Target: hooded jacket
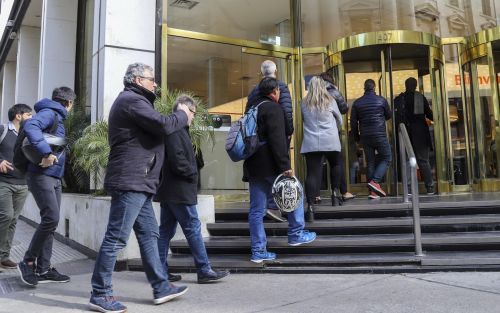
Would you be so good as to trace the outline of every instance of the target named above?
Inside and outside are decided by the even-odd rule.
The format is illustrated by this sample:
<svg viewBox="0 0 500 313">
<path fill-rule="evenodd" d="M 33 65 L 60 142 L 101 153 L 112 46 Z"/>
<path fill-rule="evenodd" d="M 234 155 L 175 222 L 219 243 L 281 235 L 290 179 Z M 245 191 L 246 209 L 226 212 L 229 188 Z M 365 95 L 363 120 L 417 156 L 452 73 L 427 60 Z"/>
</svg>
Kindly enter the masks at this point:
<svg viewBox="0 0 500 313">
<path fill-rule="evenodd" d="M 104 184 L 106 190 L 118 190 L 143 192 L 155 194 L 159 183 L 159 178 L 164 159 L 164 137 L 187 126 L 187 116 L 184 111 L 178 111 L 168 116 L 164 116 L 154 109 L 155 94 L 135 84 L 128 84 L 117 97 L 111 108 L 108 120 L 109 125 L 108 136 L 110 148 L 110 154 Z"/>
<path fill-rule="evenodd" d="M 58 102 L 45 98 L 36 103 L 34 107 L 36 114 L 34 117 L 26 121 L 23 126 L 24 132 L 29 141 L 41 156 L 47 156 L 52 153 L 52 149 L 46 141 L 44 140 L 43 133 L 52 128 L 55 118 L 56 113 L 58 116 L 58 125 L 54 134 L 56 136 L 64 138 L 65 134 L 64 120 L 67 118 L 68 113 L 65 107 Z M 47 168 L 42 168 L 36 164 L 30 163 L 27 170 L 28 172 L 37 173 L 56 178 L 61 178 L 64 176 L 65 156 L 66 152 L 63 151 L 59 153 L 53 153 L 58 159 L 57 163 Z"/>
</svg>

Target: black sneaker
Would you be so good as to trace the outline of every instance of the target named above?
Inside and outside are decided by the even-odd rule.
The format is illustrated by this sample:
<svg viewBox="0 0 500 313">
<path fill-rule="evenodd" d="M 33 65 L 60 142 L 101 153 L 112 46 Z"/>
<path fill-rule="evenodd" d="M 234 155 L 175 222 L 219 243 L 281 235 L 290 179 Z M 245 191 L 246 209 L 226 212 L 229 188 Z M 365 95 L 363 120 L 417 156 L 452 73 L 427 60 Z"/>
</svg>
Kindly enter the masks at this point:
<svg viewBox="0 0 500 313">
<path fill-rule="evenodd" d="M 17 268 L 20 275 L 20 277 L 23 283 L 29 286 L 36 286 L 38 283 L 38 279 L 34 271 L 34 265 L 30 265 L 24 261 L 20 261 L 22 262 L 19 262 Z"/>
<path fill-rule="evenodd" d="M 65 283 L 70 281 L 70 277 L 66 275 L 60 273 L 53 267 L 52 266 L 46 273 L 37 275 L 38 277 L 38 283 L 42 284 L 43 283 L 50 283 L 54 282 L 59 283 Z"/>
<path fill-rule="evenodd" d="M 198 273 L 197 278 L 198 285 L 199 284 L 203 284 L 218 280 L 223 278 L 229 275 L 231 273 L 227 270 L 211 270 L 205 273 Z"/>
</svg>

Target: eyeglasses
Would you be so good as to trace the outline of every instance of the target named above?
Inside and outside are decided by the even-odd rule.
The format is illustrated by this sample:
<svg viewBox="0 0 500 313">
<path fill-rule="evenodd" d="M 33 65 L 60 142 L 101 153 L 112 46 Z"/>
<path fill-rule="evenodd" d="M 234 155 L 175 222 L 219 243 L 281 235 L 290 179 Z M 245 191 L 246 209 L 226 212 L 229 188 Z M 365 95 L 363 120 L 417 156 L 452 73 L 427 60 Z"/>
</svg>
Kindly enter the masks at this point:
<svg viewBox="0 0 500 313">
<path fill-rule="evenodd" d="M 196 111 L 194 111 L 191 109 L 188 110 L 192 113 L 194 114 L 192 115 L 196 115 Z"/>
<path fill-rule="evenodd" d="M 139 76 L 139 77 L 150 81 L 153 82 L 156 80 L 154 79 L 156 78 L 152 77 Z"/>
</svg>

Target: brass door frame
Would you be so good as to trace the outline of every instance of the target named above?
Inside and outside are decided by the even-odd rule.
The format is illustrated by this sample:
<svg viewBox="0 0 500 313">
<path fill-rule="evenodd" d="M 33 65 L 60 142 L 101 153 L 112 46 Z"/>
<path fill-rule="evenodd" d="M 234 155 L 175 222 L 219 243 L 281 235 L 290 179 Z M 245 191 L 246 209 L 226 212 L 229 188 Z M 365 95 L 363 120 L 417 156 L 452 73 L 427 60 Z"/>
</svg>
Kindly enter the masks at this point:
<svg viewBox="0 0 500 313">
<path fill-rule="evenodd" d="M 440 38 L 432 34 L 413 31 L 394 30 L 365 33 L 339 39 L 331 43 L 327 48 L 329 67 L 337 67 L 339 89 L 346 95 L 346 79 L 342 56 L 342 52 L 352 49 L 375 45 L 381 45 L 414 44 L 428 46 L 429 50 L 428 59 L 431 84 L 434 84 L 431 91 L 435 118 L 434 136 L 436 147 L 436 173 L 439 192 L 449 192 L 451 188 L 450 177 L 453 173 L 449 163 L 445 159 L 446 151 L 451 151 L 451 140 L 447 140 L 450 144 L 446 145 L 445 135 L 451 138 L 449 123 L 445 123 L 449 112 L 447 105 L 448 98 L 447 96 L 444 75 L 444 57 Z M 386 69 L 386 49 L 381 49 L 380 55 L 381 75 L 381 95 L 391 104 L 394 97 L 388 97 L 390 93 L 386 84 L 388 75 L 391 76 L 392 69 Z M 345 167 L 349 169 L 349 160 L 347 148 L 347 125 L 344 125 L 342 131 L 342 147 L 344 155 Z M 393 176 L 388 170 L 387 177 L 387 191 L 397 193 L 397 185 L 392 182 Z M 348 186 L 358 193 L 367 187 L 354 186 L 350 184 L 350 176 L 346 175 Z M 387 126 L 390 133 L 394 125 L 391 121 Z M 440 86 L 435 85 L 438 77 Z M 433 69 L 438 68 L 437 75 Z M 438 61 L 440 65 L 436 66 Z"/>
<path fill-rule="evenodd" d="M 476 153 L 480 156 L 479 161 L 479 178 L 473 177 L 473 186 L 474 190 L 483 191 L 496 191 L 500 190 L 500 179 L 498 166 L 500 165 L 500 154 L 496 153 L 497 174 L 497 178 L 486 178 L 486 149 L 483 141 L 477 139 L 485 137 L 484 128 L 482 124 L 482 113 L 479 117 L 477 112 L 482 112 L 480 100 L 477 64 L 479 58 L 486 57 L 489 71 L 489 75 L 491 95 L 491 100 L 493 104 L 493 113 L 495 120 L 495 143 L 498 148 L 500 145 L 500 109 L 499 88 L 495 71 L 493 49 L 493 42 L 500 41 L 500 25 L 495 28 L 484 30 L 466 38 L 465 44 L 460 55 L 460 59 L 461 70 L 464 65 L 469 64 L 471 69 L 470 78 L 471 88 L 474 88 L 474 106 L 476 111 L 474 118 L 476 122 L 476 133 L 478 138 L 476 138 L 478 149 Z"/>
</svg>

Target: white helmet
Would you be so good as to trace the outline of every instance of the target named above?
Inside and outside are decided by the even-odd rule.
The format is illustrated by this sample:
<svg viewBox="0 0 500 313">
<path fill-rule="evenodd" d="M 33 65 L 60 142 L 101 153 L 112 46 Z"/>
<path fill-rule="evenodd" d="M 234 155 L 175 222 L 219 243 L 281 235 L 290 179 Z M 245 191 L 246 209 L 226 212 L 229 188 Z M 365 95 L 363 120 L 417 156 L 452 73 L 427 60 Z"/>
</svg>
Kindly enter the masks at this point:
<svg viewBox="0 0 500 313">
<path fill-rule="evenodd" d="M 272 188 L 272 192 L 273 198 L 276 204 L 281 211 L 289 213 L 294 211 L 299 205 L 300 201 L 302 201 L 303 194 L 303 190 L 302 186 L 300 182 L 295 176 L 291 177 L 287 177 L 282 174 L 275 179 Z"/>
<path fill-rule="evenodd" d="M 23 139 L 22 150 L 27 159 L 31 162 L 35 164 L 39 164 L 42 160 L 42 156 L 32 145 L 29 141 L 27 137 Z M 66 141 L 65 138 L 56 136 L 48 133 L 43 133 L 44 140 L 48 143 L 51 148 L 53 153 L 59 153 L 63 151 L 66 145 Z"/>
</svg>

